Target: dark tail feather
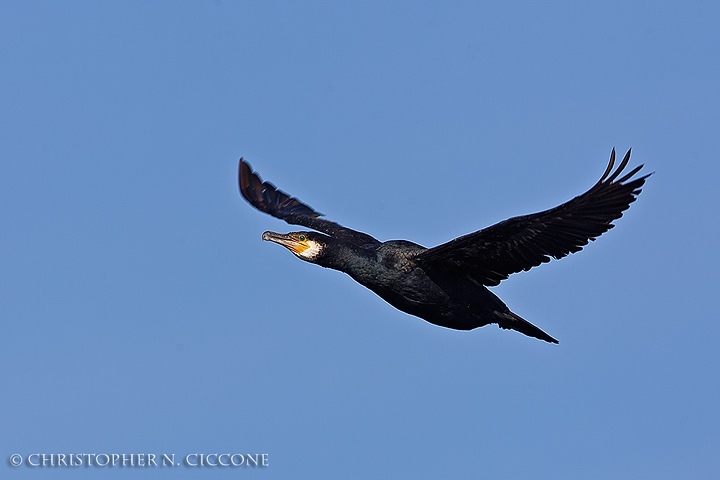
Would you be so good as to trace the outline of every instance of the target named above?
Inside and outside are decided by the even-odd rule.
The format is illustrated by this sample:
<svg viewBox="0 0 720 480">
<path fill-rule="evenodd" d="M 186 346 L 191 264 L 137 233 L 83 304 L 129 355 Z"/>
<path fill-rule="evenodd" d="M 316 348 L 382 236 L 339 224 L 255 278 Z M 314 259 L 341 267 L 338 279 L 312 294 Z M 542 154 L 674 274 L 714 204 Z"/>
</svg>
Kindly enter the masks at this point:
<svg viewBox="0 0 720 480">
<path fill-rule="evenodd" d="M 498 318 L 498 322 L 499 328 L 515 330 L 526 335 L 551 343 L 559 343 L 558 341 L 534 325 L 510 311 L 504 312 L 495 311 L 495 314 Z"/>
</svg>

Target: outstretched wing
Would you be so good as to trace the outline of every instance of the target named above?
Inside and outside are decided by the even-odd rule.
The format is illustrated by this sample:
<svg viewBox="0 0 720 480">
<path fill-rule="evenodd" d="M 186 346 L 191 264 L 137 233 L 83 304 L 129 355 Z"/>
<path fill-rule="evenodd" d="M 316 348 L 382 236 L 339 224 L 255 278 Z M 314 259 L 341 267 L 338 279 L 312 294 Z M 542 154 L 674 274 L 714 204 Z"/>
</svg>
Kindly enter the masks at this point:
<svg viewBox="0 0 720 480">
<path fill-rule="evenodd" d="M 255 208 L 263 212 L 285 221 L 290 224 L 300 225 L 355 244 L 359 246 L 380 244 L 380 242 L 371 236 L 342 226 L 334 222 L 319 218 L 322 214 L 295 198 L 278 189 L 271 183 L 262 181 L 258 174 L 252 171 L 251 167 L 242 157 L 239 162 L 239 171 L 238 175 L 240 193 Z"/>
<path fill-rule="evenodd" d="M 614 172 L 615 150 L 613 149 L 608 167 L 600 179 L 590 190 L 559 206 L 539 213 L 511 218 L 479 231 L 461 237 L 421 253 L 417 258 L 418 264 L 425 268 L 465 275 L 486 286 L 496 285 L 513 273 L 524 271 L 541 264 L 581 250 L 585 245 L 613 227 L 612 221 L 617 220 L 635 199 L 649 174 L 638 178 L 631 179 L 644 165 L 638 166 L 619 179 L 630 158 L 630 149 Z"/>
</svg>

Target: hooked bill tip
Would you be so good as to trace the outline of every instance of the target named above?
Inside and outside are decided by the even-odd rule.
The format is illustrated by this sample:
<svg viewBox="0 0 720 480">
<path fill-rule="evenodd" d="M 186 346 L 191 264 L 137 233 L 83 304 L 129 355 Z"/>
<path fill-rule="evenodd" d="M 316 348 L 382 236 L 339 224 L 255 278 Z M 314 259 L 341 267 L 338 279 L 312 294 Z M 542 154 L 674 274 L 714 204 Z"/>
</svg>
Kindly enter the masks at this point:
<svg viewBox="0 0 720 480">
<path fill-rule="evenodd" d="M 269 231 L 265 231 L 262 235 L 262 240 L 276 242 L 274 243 L 278 243 L 278 240 L 285 239 L 285 236 L 281 234 L 275 232 Z"/>
</svg>

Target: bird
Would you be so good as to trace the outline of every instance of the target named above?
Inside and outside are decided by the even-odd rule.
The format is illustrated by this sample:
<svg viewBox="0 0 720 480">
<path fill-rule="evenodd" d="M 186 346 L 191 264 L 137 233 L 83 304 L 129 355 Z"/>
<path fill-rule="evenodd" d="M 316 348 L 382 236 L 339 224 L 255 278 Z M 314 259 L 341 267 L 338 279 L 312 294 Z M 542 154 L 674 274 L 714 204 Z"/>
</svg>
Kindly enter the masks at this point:
<svg viewBox="0 0 720 480">
<path fill-rule="evenodd" d="M 441 327 L 465 331 L 491 324 L 557 345 L 558 340 L 510 310 L 502 300 L 489 290 L 511 275 L 579 251 L 586 245 L 610 229 L 636 199 L 650 173 L 635 177 L 644 165 L 639 165 L 622 176 L 632 154 L 630 149 L 615 169 L 616 154 L 613 147 L 607 168 L 599 180 L 587 191 L 556 207 L 532 214 L 513 217 L 431 248 L 406 240 L 380 241 L 368 234 L 348 228 L 327 219 L 313 208 L 262 179 L 242 157 L 239 161 L 238 173 L 239 191 L 247 202 L 261 212 L 310 230 L 285 233 L 264 231 L 262 240 L 279 244 L 304 261 L 343 272 L 399 310 Z"/>
</svg>

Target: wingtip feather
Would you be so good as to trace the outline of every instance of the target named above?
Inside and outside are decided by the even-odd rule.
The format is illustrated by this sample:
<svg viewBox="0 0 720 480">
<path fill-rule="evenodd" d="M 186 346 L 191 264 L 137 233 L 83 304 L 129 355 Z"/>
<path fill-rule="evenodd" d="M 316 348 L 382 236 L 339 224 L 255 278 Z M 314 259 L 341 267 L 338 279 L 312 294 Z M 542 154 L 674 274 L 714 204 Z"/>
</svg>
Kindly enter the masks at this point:
<svg viewBox="0 0 720 480">
<path fill-rule="evenodd" d="M 599 184 L 603 182 L 610 173 L 612 170 L 615 162 L 616 154 L 615 148 L 613 146 L 611 153 L 608 165 L 605 171 L 597 183 Z"/>
</svg>

